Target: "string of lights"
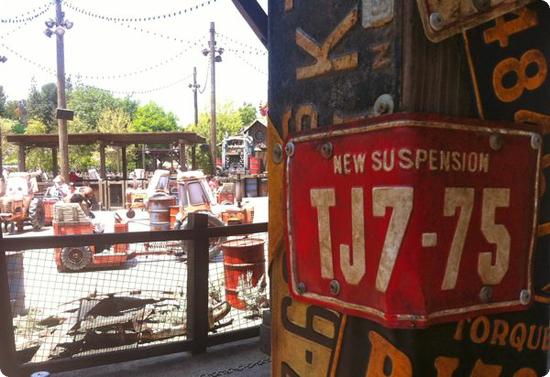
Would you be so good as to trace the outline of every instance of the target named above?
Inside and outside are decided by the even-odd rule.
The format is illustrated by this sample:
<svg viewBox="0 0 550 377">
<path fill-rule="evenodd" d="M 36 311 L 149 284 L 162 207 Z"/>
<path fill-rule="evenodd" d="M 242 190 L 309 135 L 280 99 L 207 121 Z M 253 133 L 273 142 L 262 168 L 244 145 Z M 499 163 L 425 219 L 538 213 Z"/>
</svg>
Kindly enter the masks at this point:
<svg viewBox="0 0 550 377">
<path fill-rule="evenodd" d="M 89 16 L 95 18 L 103 20 L 128 23 L 129 22 L 145 22 L 163 20 L 188 14 L 198 10 L 216 2 L 218 0 L 205 0 L 200 3 L 194 6 L 179 10 L 163 14 L 150 16 L 134 17 L 123 17 L 104 15 L 85 9 L 77 7 L 69 1 L 65 1 L 64 4 L 70 9 L 81 14 Z"/>
<path fill-rule="evenodd" d="M 32 9 L 26 12 L 20 14 L 14 17 L 8 18 L 0 18 L 0 23 L 6 24 L 19 23 L 25 23 L 35 19 L 46 13 L 51 6 L 51 2 Z"/>
<path fill-rule="evenodd" d="M 177 85 L 185 81 L 186 83 L 193 75 L 187 75 L 177 80 L 164 85 L 152 88 L 140 90 L 128 90 L 124 91 L 120 90 L 114 90 L 101 88 L 91 85 L 82 84 L 83 86 L 91 88 L 95 88 L 97 89 L 104 90 L 113 94 L 123 95 L 128 96 L 139 94 L 148 94 L 168 89 Z"/>
<path fill-rule="evenodd" d="M 190 46 L 184 49 L 177 54 L 169 58 L 150 66 L 131 72 L 114 74 L 87 74 L 76 72 L 71 72 L 67 73 L 67 76 L 74 76 L 89 80 L 104 80 L 121 79 L 145 73 L 161 67 L 170 63 L 186 53 L 192 47 Z M 44 65 L 34 60 L 23 55 L 4 43 L 0 43 L 0 45 L 20 59 L 44 71 L 55 75 L 56 71 L 52 68 Z"/>
<path fill-rule="evenodd" d="M 137 27 L 133 25 L 121 22 L 113 21 L 119 25 L 125 27 L 131 30 L 137 31 L 148 35 L 161 38 L 167 40 L 181 43 L 194 46 L 202 45 L 205 41 L 205 37 L 203 37 L 199 40 L 192 41 L 172 36 L 157 32 L 148 30 L 141 27 Z"/>
<path fill-rule="evenodd" d="M 235 56 L 240 60 L 257 72 L 265 76 L 267 76 L 267 72 L 264 70 L 258 67 L 252 63 L 250 62 L 244 57 L 239 54 L 232 54 Z"/>
<path fill-rule="evenodd" d="M 233 43 L 240 46 L 241 47 L 236 49 L 236 50 L 240 50 L 246 53 L 258 55 L 267 55 L 267 51 L 265 49 L 263 50 L 247 44 L 237 40 L 231 37 L 221 33 L 216 33 L 216 35 L 221 38 L 219 39 L 225 40 L 226 45 L 229 42 Z"/>
</svg>

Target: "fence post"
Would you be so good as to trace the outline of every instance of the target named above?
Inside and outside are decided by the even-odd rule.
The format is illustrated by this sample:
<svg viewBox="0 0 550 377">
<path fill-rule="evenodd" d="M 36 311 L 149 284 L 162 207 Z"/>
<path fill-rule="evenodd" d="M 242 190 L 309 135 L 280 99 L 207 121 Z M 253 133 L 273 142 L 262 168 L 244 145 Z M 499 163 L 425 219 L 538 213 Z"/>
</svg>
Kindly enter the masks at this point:
<svg viewBox="0 0 550 377">
<path fill-rule="evenodd" d="M 0 370 L 6 375 L 11 375 L 15 373 L 16 363 L 16 354 L 14 332 L 11 308 L 10 295 L 7 268 L 7 264 L 4 247 L 3 246 L 1 230 L 0 231 Z"/>
<path fill-rule="evenodd" d="M 209 239 L 205 232 L 199 232 L 208 228 L 208 217 L 206 214 L 192 213 L 189 216 L 189 229 L 198 231 L 190 244 L 192 245 L 188 251 L 187 268 L 188 268 L 187 281 L 187 331 L 188 339 L 192 340 L 192 353 L 202 353 L 206 351 L 206 347 L 209 328 L 208 317 L 208 288 L 209 256 L 208 252 L 209 244 Z"/>
</svg>

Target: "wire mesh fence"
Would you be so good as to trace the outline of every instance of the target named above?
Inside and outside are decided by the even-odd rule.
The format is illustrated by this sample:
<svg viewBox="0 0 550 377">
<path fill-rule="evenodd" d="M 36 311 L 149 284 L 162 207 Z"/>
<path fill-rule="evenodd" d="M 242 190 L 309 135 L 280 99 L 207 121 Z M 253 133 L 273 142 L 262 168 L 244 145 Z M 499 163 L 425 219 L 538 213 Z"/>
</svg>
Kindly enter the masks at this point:
<svg viewBox="0 0 550 377">
<path fill-rule="evenodd" d="M 100 364 L 102 357 L 115 352 L 128 351 L 128 360 L 132 351 L 172 343 L 193 342 L 197 340 L 188 322 L 190 301 L 195 295 L 188 274 L 200 273 L 201 269 L 190 270 L 189 252 L 210 252 L 210 262 L 202 269 L 208 276 L 208 311 L 200 315 L 208 320 L 208 334 L 212 335 L 252 328 L 260 325 L 260 311 L 267 306 L 266 256 L 267 248 L 267 233 L 261 233 L 243 237 L 242 225 L 239 235 L 231 235 L 231 226 L 222 230 L 223 236 L 210 237 L 210 250 L 190 250 L 196 237 L 209 237 L 208 233 L 179 232 L 189 235 L 174 237 L 177 232 L 149 232 L 151 241 L 144 241 L 145 235 L 137 243 L 127 234 L 109 238 L 80 236 L 80 242 L 73 241 L 63 245 L 54 240 L 47 240 L 48 245 L 25 248 L 19 245 L 14 252 L 4 249 L 9 289 L 9 306 L 11 310 L 17 365 L 32 365 L 95 356 Z M 231 247 L 240 248 L 240 256 L 235 257 Z"/>
</svg>

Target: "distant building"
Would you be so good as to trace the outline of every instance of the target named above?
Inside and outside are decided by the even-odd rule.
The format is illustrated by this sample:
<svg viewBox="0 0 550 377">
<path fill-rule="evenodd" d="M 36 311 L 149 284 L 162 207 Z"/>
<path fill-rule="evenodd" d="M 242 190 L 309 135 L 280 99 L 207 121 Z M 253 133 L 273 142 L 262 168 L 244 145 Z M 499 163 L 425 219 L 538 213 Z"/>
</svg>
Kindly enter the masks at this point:
<svg viewBox="0 0 550 377">
<path fill-rule="evenodd" d="M 257 170 L 261 172 L 265 171 L 267 166 L 266 156 L 267 144 L 267 126 L 258 120 L 256 120 L 250 124 L 250 125 L 243 129 L 242 134 L 249 137 L 252 141 L 253 157 L 258 160 L 258 164 Z"/>
</svg>

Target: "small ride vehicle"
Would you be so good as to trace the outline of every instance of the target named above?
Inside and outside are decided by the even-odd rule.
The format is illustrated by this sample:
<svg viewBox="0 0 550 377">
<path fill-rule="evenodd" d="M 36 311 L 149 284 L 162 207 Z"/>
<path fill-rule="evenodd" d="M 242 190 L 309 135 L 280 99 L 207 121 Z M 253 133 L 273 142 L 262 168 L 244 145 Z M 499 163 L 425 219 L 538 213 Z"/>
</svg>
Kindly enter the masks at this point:
<svg viewBox="0 0 550 377">
<path fill-rule="evenodd" d="M 55 248 L 55 260 L 58 271 L 63 272 L 71 271 L 75 272 L 98 267 L 119 267 L 125 264 L 127 260 L 132 259 L 135 255 L 128 253 L 128 244 L 118 244 L 114 246 L 106 245 L 104 247 L 88 246 L 76 246 L 60 248 Z M 54 235 L 69 235 L 92 234 L 97 232 L 97 224 L 93 223 L 91 218 L 87 216 L 79 203 L 71 203 L 57 202 L 54 207 L 54 218 L 53 223 Z M 127 223 L 119 222 L 115 224 L 115 233 L 122 233 L 128 231 Z"/>
<path fill-rule="evenodd" d="M 19 173 L 12 173 L 7 177 L 5 187 L 5 194 L 0 197 L 0 221 L 3 226 L 4 231 L 13 234 L 17 231 L 22 232 L 25 224 L 30 224 L 35 232 L 43 228 L 45 221 L 45 216 L 43 203 L 41 198 L 35 195 L 38 191 L 38 185 L 35 177 L 28 173 L 21 172 Z"/>
</svg>

